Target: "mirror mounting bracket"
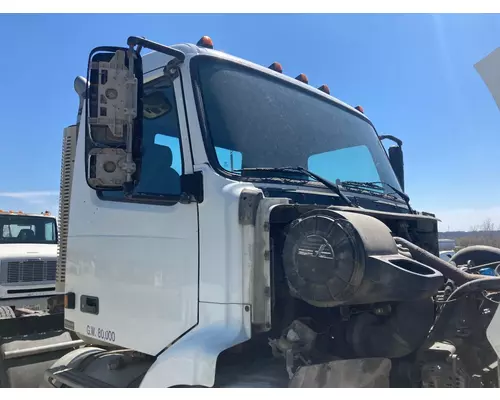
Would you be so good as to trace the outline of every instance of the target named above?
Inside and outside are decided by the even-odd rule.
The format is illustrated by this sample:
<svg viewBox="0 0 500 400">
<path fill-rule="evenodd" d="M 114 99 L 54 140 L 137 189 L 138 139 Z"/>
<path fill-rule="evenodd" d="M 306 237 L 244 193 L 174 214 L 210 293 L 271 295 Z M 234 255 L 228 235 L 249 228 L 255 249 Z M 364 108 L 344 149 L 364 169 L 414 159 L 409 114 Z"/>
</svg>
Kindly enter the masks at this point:
<svg viewBox="0 0 500 400">
<path fill-rule="evenodd" d="M 179 68 L 182 63 L 182 62 L 175 58 L 174 58 L 165 66 L 164 71 L 164 75 L 168 77 L 169 81 L 172 82 L 180 75 L 179 70 Z"/>
<path fill-rule="evenodd" d="M 402 147 L 403 143 L 402 140 L 392 135 L 379 135 L 379 140 L 383 140 L 388 139 L 392 141 L 398 145 L 400 147 Z"/>
<path fill-rule="evenodd" d="M 180 62 L 183 62 L 185 59 L 185 54 L 181 51 L 175 49 L 171 47 L 163 45 L 141 37 L 132 36 L 128 38 L 127 43 L 129 47 L 133 48 L 137 45 L 137 51 L 140 52 L 143 48 L 147 48 L 151 50 L 155 51 L 172 56 Z"/>
</svg>

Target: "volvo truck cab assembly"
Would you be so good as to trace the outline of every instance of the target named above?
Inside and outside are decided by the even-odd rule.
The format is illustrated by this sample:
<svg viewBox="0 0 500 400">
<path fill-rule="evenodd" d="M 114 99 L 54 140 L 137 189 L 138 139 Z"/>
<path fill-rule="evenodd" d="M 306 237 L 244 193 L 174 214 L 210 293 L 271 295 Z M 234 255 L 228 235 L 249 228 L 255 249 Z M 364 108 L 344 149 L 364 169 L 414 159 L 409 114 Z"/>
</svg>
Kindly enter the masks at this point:
<svg viewBox="0 0 500 400">
<path fill-rule="evenodd" d="M 98 47 L 90 53 L 88 75 L 74 81 L 80 100 L 78 124 L 65 129 L 60 202 L 60 252 L 57 268 L 57 290 L 65 292 L 64 326 L 85 345 L 66 354 L 46 371 L 43 386 L 52 387 L 497 387 L 497 356 L 485 333 L 497 308 L 499 278 L 479 275 L 472 270 L 440 259 L 436 216 L 413 210 L 405 193 L 402 142 L 391 135 L 379 135 L 361 107 L 352 107 L 331 96 L 328 86 L 311 87 L 305 74 L 288 78 L 279 62 L 263 67 L 216 50 L 208 36 L 196 43 L 168 46 L 131 36 L 125 47 Z M 395 141 L 387 154 L 381 140 Z"/>
</svg>

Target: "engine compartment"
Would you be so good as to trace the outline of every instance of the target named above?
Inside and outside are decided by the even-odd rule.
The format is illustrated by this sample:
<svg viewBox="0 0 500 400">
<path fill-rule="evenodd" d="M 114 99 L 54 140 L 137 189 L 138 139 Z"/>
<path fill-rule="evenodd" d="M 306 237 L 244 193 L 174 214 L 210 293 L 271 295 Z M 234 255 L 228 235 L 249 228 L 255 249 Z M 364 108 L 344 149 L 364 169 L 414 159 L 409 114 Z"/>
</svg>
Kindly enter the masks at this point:
<svg viewBox="0 0 500 400">
<path fill-rule="evenodd" d="M 484 333 L 498 304 L 491 298 L 486 302 L 481 290 L 472 291 L 449 302 L 449 298 L 464 282 L 457 279 L 473 280 L 477 277 L 463 272 L 453 264 L 437 264 L 433 258 L 438 254 L 437 221 L 433 216 L 350 209 L 339 207 L 290 204 L 274 207 L 270 217 L 271 262 L 272 328 L 268 333 L 260 333 L 238 350 L 255 359 L 266 356 L 273 360 L 281 359 L 292 387 L 350 387 L 358 385 L 365 387 L 445 387 L 496 386 L 495 373 L 486 366 L 496 362 L 496 357 Z"/>
<path fill-rule="evenodd" d="M 299 331 L 298 337 L 305 336 L 304 340 L 309 343 L 306 347 L 309 360 L 324 359 L 325 354 L 341 359 L 370 358 L 374 357 L 395 358 L 405 357 L 423 343 L 433 323 L 435 315 L 434 305 L 431 298 L 444 284 L 444 276 L 437 271 L 402 254 L 398 248 L 387 225 L 380 220 L 367 215 L 326 208 L 309 209 L 301 206 L 291 208 L 279 207 L 271 217 L 271 231 L 273 259 L 272 273 L 274 293 L 273 304 L 273 327 L 276 335 L 281 331 L 280 339 L 271 343 L 275 354 L 281 352 L 287 361 L 287 337 L 291 331 Z M 283 223 L 287 214 L 294 217 L 289 223 Z M 402 226 L 402 221 L 395 220 L 393 226 Z M 287 370 L 292 371 L 294 366 L 288 365 Z M 293 357 L 288 356 L 288 364 Z"/>
</svg>

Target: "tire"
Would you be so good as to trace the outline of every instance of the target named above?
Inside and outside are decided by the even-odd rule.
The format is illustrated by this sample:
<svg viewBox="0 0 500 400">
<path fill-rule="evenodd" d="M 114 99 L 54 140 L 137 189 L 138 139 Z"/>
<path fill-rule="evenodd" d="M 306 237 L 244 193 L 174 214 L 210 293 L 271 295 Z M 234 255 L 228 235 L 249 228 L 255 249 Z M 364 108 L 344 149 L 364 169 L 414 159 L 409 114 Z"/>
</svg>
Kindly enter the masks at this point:
<svg viewBox="0 0 500 400">
<path fill-rule="evenodd" d="M 16 316 L 12 308 L 7 306 L 0 306 L 0 320 L 5 319 L 9 319 L 16 318 Z"/>
<path fill-rule="evenodd" d="M 485 264 L 497 262 L 497 260 L 500 265 L 500 249 L 498 248 L 487 246 L 478 245 L 474 246 L 470 246 L 460 250 L 456 253 L 450 258 L 450 262 L 454 262 L 457 266 L 461 265 L 465 265 L 470 260 L 477 266 Z M 494 264 L 492 267 L 493 268 L 497 267 Z"/>
</svg>

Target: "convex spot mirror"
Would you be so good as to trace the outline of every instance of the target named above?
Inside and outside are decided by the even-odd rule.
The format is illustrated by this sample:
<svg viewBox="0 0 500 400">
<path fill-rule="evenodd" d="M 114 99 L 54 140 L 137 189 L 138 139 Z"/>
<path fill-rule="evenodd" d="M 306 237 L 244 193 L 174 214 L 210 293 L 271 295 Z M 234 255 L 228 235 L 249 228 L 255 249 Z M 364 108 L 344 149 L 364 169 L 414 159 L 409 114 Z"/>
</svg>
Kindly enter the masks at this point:
<svg viewBox="0 0 500 400">
<path fill-rule="evenodd" d="M 171 104 L 164 94 L 160 91 L 155 91 L 144 95 L 143 102 L 143 114 L 145 119 L 151 120 L 159 118 L 169 113 L 172 108 Z"/>
</svg>

